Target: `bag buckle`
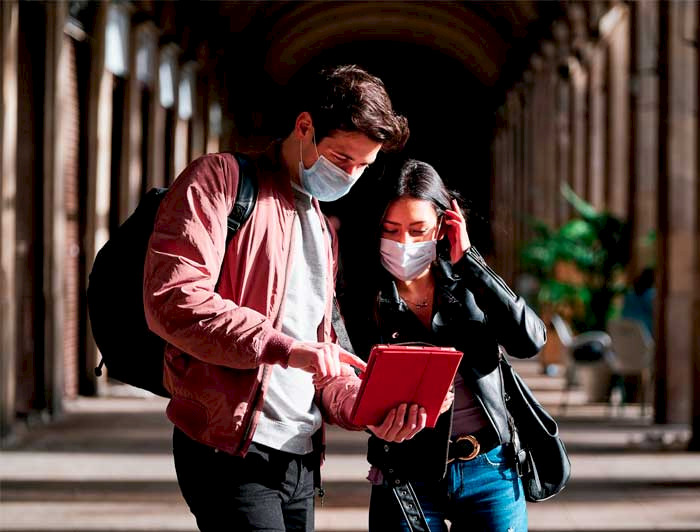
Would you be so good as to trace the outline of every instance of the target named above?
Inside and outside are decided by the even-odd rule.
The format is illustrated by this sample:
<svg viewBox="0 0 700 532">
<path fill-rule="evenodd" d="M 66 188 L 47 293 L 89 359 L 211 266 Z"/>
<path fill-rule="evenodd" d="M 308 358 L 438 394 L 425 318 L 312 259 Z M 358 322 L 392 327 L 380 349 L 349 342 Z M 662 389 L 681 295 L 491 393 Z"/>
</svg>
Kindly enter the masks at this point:
<svg viewBox="0 0 700 532">
<path fill-rule="evenodd" d="M 515 458 L 515 467 L 519 478 L 522 478 L 530 469 L 528 459 L 528 453 L 524 449 L 520 449 L 516 454 Z"/>
<path fill-rule="evenodd" d="M 475 436 L 471 435 L 465 435 L 458 437 L 455 443 L 466 440 L 471 444 L 472 448 L 471 452 L 465 456 L 460 456 L 448 459 L 448 464 L 455 460 L 464 461 L 469 461 L 475 458 L 479 454 L 480 450 L 480 444 Z"/>
</svg>

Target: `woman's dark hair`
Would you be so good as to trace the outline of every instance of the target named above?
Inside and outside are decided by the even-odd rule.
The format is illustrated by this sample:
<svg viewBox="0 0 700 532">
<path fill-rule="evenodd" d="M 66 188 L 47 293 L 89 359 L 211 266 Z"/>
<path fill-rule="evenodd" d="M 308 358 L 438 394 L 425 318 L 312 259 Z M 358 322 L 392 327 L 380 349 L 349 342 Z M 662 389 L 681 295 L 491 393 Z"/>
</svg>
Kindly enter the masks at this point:
<svg viewBox="0 0 700 532">
<path fill-rule="evenodd" d="M 376 142 L 382 143 L 382 151 L 386 152 L 399 150 L 405 145 L 410 133 L 406 118 L 395 113 L 390 99 L 381 80 L 355 65 L 345 65 L 329 69 L 324 69 L 310 80 L 306 80 L 298 89 L 297 112 L 308 111 L 312 117 L 317 143 L 334 131 L 360 132 Z"/>
<path fill-rule="evenodd" d="M 409 159 L 403 163 L 398 172 L 398 179 L 387 175 L 384 197 L 384 208 L 397 199 L 407 196 L 421 200 L 429 201 L 434 207 L 439 218 L 447 209 L 451 209 L 451 199 L 461 200 L 457 194 L 446 187 L 442 179 L 435 169 L 430 164 L 413 159 Z"/>
</svg>

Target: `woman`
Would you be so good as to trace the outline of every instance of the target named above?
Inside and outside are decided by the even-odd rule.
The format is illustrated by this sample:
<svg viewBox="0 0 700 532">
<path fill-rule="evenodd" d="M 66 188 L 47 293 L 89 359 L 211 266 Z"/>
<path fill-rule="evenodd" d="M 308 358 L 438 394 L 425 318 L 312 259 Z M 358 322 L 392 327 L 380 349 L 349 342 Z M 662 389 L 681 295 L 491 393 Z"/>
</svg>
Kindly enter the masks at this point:
<svg viewBox="0 0 700 532">
<path fill-rule="evenodd" d="M 442 346 L 453 346 L 464 353 L 454 385 L 454 399 L 447 397 L 435 429 L 425 429 L 409 440 L 397 443 L 382 440 L 375 430 L 369 441 L 368 460 L 373 465 L 369 478 L 373 484 L 370 506 L 370 531 L 410 530 L 392 489 L 406 481 L 411 482 L 432 532 L 447 530 L 445 520 L 449 520 L 453 531 L 527 531 L 527 514 L 522 485 L 516 471 L 507 414 L 505 409 L 498 366 L 501 345 L 510 354 L 523 358 L 535 355 L 546 342 L 546 329 L 541 320 L 487 265 L 470 242 L 464 217 L 454 196 L 450 194 L 434 168 L 423 162 L 409 160 L 401 168 L 398 179 L 391 183 L 389 196 L 381 222 L 380 259 L 384 272 L 374 303 L 374 343 L 424 342 Z"/>
</svg>

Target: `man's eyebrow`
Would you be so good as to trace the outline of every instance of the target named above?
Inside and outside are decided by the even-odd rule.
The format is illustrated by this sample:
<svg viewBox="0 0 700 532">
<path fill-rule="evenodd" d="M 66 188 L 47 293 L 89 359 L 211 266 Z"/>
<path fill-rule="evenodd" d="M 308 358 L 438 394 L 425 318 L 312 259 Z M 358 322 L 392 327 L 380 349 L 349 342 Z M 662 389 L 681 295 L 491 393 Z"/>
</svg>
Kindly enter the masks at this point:
<svg viewBox="0 0 700 532">
<path fill-rule="evenodd" d="M 338 156 L 342 158 L 347 159 L 353 162 L 357 162 L 357 158 L 356 158 L 350 154 L 334 149 L 331 150 Z M 372 161 L 363 161 L 362 160 L 363 164 L 371 164 L 376 160 L 376 156 Z"/>
</svg>

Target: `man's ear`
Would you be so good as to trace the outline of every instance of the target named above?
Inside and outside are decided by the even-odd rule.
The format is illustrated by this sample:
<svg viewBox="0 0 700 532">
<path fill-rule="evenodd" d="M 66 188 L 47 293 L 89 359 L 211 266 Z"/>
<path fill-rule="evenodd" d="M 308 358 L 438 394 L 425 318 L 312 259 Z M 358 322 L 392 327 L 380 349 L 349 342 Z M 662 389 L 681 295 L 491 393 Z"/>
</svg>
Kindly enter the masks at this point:
<svg viewBox="0 0 700 532">
<path fill-rule="evenodd" d="M 297 138 L 302 139 L 308 136 L 313 135 L 313 126 L 311 116 L 307 111 L 300 113 L 296 119 L 295 124 L 294 133 Z"/>
</svg>

